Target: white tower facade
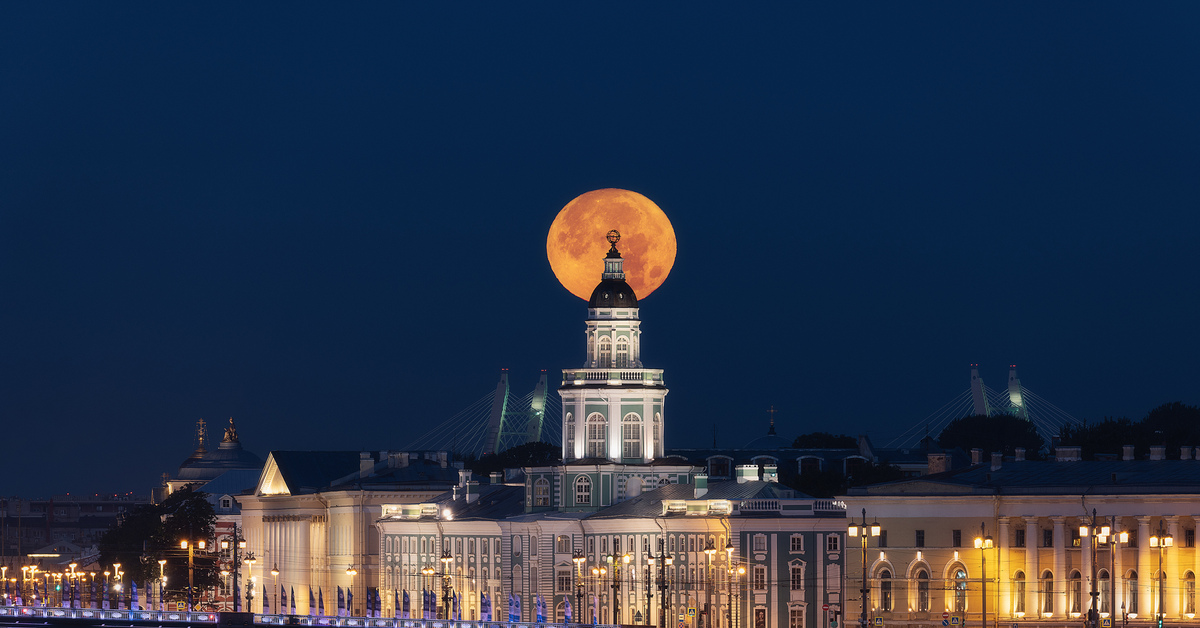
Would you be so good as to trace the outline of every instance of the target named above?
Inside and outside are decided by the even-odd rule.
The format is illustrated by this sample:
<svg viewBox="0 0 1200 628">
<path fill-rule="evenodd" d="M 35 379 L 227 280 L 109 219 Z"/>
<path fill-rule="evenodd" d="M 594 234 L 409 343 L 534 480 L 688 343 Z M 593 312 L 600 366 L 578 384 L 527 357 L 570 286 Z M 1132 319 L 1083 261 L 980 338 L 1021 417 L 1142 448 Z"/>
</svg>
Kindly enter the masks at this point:
<svg viewBox="0 0 1200 628">
<path fill-rule="evenodd" d="M 607 237 L 611 245 L 600 282 L 589 299 L 585 336 L 586 358 L 583 368 L 563 370 L 563 381 L 559 391 L 562 401 L 563 433 L 563 461 L 592 460 L 628 464 L 646 464 L 663 455 L 664 399 L 668 391 L 664 386 L 662 369 L 643 369 L 639 311 L 636 294 L 625 280 L 622 259 L 616 245 L 621 236 L 616 231 L 610 231 Z"/>
</svg>

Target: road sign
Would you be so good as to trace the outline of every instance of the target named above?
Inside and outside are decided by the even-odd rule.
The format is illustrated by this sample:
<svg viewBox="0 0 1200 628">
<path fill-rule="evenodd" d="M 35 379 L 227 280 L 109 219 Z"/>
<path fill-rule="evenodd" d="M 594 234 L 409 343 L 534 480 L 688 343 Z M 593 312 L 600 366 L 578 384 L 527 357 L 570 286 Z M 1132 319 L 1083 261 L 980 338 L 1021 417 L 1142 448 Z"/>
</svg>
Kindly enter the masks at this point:
<svg viewBox="0 0 1200 628">
<path fill-rule="evenodd" d="M 883 619 L 880 617 L 875 617 L 874 620 L 874 626 L 879 627 L 883 626 Z"/>
<path fill-rule="evenodd" d="M 678 621 L 684 621 L 685 615 L 681 613 L 682 614 L 678 614 Z"/>
<path fill-rule="evenodd" d="M 942 617 L 944 620 L 948 620 L 950 616 L 951 615 L 947 612 L 943 612 Z"/>
<path fill-rule="evenodd" d="M 1102 628 L 1112 628 L 1112 618 L 1103 618 L 1101 621 Z M 1016 626 L 1012 627 L 1016 628 Z"/>
<path fill-rule="evenodd" d="M 957 616 L 955 616 L 951 618 L 951 624 L 956 626 L 961 624 L 961 618 Z"/>
<path fill-rule="evenodd" d="M 823 610 L 828 611 L 829 609 L 829 605 L 827 604 L 823 604 L 822 609 Z"/>
<path fill-rule="evenodd" d="M 697 613 L 697 609 L 693 607 L 689 607 L 687 610 L 687 613 L 689 617 L 695 617 Z"/>
<path fill-rule="evenodd" d="M 949 621 L 948 619 L 944 619 L 943 621 L 942 619 L 942 626 L 949 626 Z"/>
</svg>

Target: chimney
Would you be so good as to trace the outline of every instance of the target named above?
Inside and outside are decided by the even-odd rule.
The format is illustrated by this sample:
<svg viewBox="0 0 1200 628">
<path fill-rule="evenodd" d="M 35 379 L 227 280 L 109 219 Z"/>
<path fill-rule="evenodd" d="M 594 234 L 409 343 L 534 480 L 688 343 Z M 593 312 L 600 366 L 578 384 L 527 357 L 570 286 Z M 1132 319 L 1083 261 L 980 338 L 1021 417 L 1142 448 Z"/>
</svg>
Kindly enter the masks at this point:
<svg viewBox="0 0 1200 628">
<path fill-rule="evenodd" d="M 466 482 L 466 503 L 471 504 L 478 500 L 479 496 L 479 482 L 472 480 Z"/>
<path fill-rule="evenodd" d="M 360 461 L 359 478 L 367 478 L 372 472 L 374 465 L 374 461 L 371 456 L 371 452 L 360 452 Z"/>
<path fill-rule="evenodd" d="M 708 491 L 708 478 L 707 474 L 697 474 L 694 478 L 694 497 L 698 499 L 704 497 Z"/>
<path fill-rule="evenodd" d="M 764 465 L 763 480 L 769 482 L 778 482 L 778 476 L 777 465 L 773 464 Z"/>
<path fill-rule="evenodd" d="M 1135 447 L 1132 445 L 1126 445 L 1122 447 L 1122 461 L 1131 461 L 1135 459 Z"/>
<path fill-rule="evenodd" d="M 970 450 L 971 462 L 972 465 L 977 465 L 982 463 L 982 459 L 983 453 L 982 449 L 978 448 L 974 448 Z"/>
<path fill-rule="evenodd" d="M 1166 446 L 1150 446 L 1150 460 L 1155 461 L 1165 460 L 1165 454 Z"/>
<path fill-rule="evenodd" d="M 994 472 L 1000 470 L 1002 466 L 1003 456 L 1003 452 L 992 452 L 991 455 L 991 463 L 990 470 Z"/>
<path fill-rule="evenodd" d="M 1182 446 L 1181 451 L 1180 460 L 1190 460 L 1192 456 L 1192 448 L 1189 446 Z"/>
<path fill-rule="evenodd" d="M 466 469 L 459 469 L 459 486 L 466 486 L 470 480 L 472 475 L 471 471 Z"/>
<path fill-rule="evenodd" d="M 494 485 L 498 485 L 503 484 L 503 476 L 502 472 L 497 471 L 489 473 L 489 477 L 490 483 Z"/>
<path fill-rule="evenodd" d="M 451 487 L 452 491 L 452 500 L 457 501 L 459 497 L 460 486 L 456 485 Z"/>
<path fill-rule="evenodd" d="M 929 453 L 927 456 L 927 474 L 933 474 L 940 473 L 949 470 L 949 463 L 947 454 L 943 453 Z"/>
<path fill-rule="evenodd" d="M 439 464 L 441 468 L 446 468 L 448 465 L 448 452 L 444 451 L 437 452 L 437 457 Z"/>
<path fill-rule="evenodd" d="M 1073 462 L 1081 460 L 1081 447 L 1077 446 L 1061 446 L 1061 445 L 1055 448 L 1056 462 Z"/>
<path fill-rule="evenodd" d="M 1015 450 L 1015 461 L 1019 462 L 1021 461 L 1025 461 L 1026 457 L 1026 448 L 1016 447 Z"/>
<path fill-rule="evenodd" d="M 758 466 L 752 464 L 750 465 L 737 465 L 736 470 L 736 479 L 739 484 L 758 480 Z"/>
</svg>

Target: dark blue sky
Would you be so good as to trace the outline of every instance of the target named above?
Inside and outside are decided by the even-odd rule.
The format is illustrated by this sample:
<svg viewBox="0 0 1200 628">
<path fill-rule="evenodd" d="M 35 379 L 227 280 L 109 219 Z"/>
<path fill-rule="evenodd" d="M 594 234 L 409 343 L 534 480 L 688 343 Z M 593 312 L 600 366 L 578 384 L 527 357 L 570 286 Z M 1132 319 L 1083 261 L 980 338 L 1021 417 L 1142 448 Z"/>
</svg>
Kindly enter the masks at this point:
<svg viewBox="0 0 1200 628">
<path fill-rule="evenodd" d="M 513 369 L 516 389 L 532 388 L 537 371 L 581 365 L 584 303 L 558 285 L 544 256 L 545 232 L 560 207 L 580 193 L 602 187 L 632 188 L 657 202 L 673 221 L 680 245 L 675 268 L 664 286 L 642 303 L 645 361 L 666 370 L 668 446 L 702 446 L 715 422 L 722 442 L 736 446 L 762 433 L 772 403 L 785 436 L 816 430 L 869 433 L 878 442 L 925 417 L 967 387 L 971 361 L 997 386 L 1015 361 L 1026 386 L 1080 418 L 1142 414 L 1164 401 L 1198 402 L 1197 200 L 1200 196 L 1200 66 L 1195 3 L 951 3 L 770 6 L 599 4 L 117 4 L 29 2 L 0 4 L 0 412 L 6 435 L 0 467 L 0 494 L 146 490 L 187 455 L 194 420 L 235 417 L 249 449 L 403 448 L 409 437 L 487 394 L 502 367 Z"/>
</svg>

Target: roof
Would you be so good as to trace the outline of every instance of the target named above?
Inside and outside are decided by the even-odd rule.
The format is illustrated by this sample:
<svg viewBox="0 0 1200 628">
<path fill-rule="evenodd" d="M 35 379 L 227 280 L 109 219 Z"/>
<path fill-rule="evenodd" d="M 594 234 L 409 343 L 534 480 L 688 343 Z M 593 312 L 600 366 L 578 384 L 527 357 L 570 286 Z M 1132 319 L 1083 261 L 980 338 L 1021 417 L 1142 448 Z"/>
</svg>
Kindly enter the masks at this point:
<svg viewBox="0 0 1200 628">
<path fill-rule="evenodd" d="M 253 453 L 243 449 L 240 443 L 236 441 L 222 441 L 217 449 L 203 453 L 199 458 L 193 457 L 186 459 L 180 467 L 177 474 L 176 479 L 181 480 L 195 480 L 200 481 L 214 479 L 227 470 L 234 469 L 246 469 L 261 470 L 264 462 L 260 457 Z"/>
<path fill-rule="evenodd" d="M 1200 461 L 1193 460 L 1075 461 L 1070 462 L 1046 461 L 1017 461 L 1005 460 L 997 470 L 992 470 L 989 462 L 961 469 L 904 480 L 850 489 L 849 495 L 912 495 L 945 493 L 999 495 L 1044 495 L 1067 494 L 1117 495 L 1132 494 L 1200 494 Z"/>
<path fill-rule="evenodd" d="M 633 290 L 625 280 L 615 279 L 603 279 L 593 291 L 589 300 L 588 308 L 638 308 L 637 298 Z"/>
<path fill-rule="evenodd" d="M 463 489 L 459 489 L 455 500 L 455 491 L 448 491 L 432 499 L 429 503 L 437 504 L 439 513 L 449 507 L 454 521 L 494 520 L 505 519 L 524 513 L 524 486 L 514 486 L 499 484 L 482 484 L 477 486 L 480 492 L 477 500 L 471 503 L 467 502 Z"/>
<path fill-rule="evenodd" d="M 710 482 L 707 494 L 699 498 L 695 498 L 695 484 L 668 484 L 605 508 L 587 517 L 591 519 L 663 517 L 662 501 L 670 500 L 687 500 L 694 499 L 717 500 L 723 499 L 734 500 L 761 499 L 814 499 L 807 495 L 788 488 L 775 482 L 753 481 L 739 483 L 735 481 Z"/>
<path fill-rule="evenodd" d="M 247 469 L 228 470 L 210 481 L 200 486 L 197 490 L 213 496 L 230 495 L 237 495 L 254 489 L 261 474 L 261 470 Z"/>
<path fill-rule="evenodd" d="M 289 490 L 293 494 L 312 492 L 329 487 L 333 481 L 359 471 L 360 451 L 272 451 L 270 455 Z"/>
</svg>

